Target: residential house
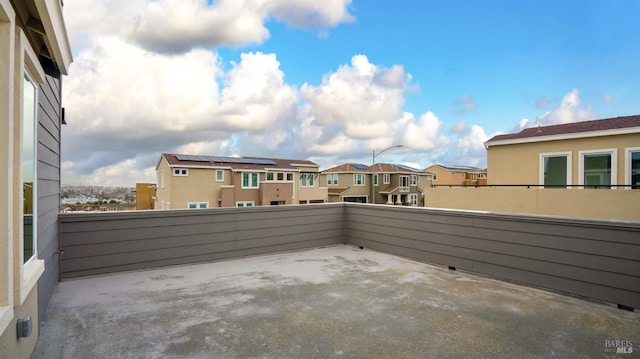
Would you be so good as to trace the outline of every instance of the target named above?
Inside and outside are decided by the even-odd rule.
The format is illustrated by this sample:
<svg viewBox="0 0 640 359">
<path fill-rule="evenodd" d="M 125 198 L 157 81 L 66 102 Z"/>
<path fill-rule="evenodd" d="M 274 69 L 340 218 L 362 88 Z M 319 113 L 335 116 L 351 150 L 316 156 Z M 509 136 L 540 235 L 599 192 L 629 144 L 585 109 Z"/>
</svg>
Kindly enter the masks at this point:
<svg viewBox="0 0 640 359">
<path fill-rule="evenodd" d="M 446 166 L 438 164 L 434 164 L 424 169 L 424 171 L 432 175 L 432 185 L 463 185 L 470 186 L 487 185 L 487 170 L 485 169 L 471 166 Z"/>
<path fill-rule="evenodd" d="M 155 208 L 156 188 L 156 184 L 150 183 L 136 183 L 136 201 L 135 210 L 147 210 Z"/>
<path fill-rule="evenodd" d="M 516 133 L 495 136 L 486 142 L 487 154 L 488 187 L 456 188 L 437 187 L 430 190 L 427 196 L 427 207 L 453 208 L 594 218 L 602 218 L 640 221 L 640 164 L 640 115 L 597 120 L 528 128 Z"/>
<path fill-rule="evenodd" d="M 495 136 L 485 143 L 488 153 L 487 161 L 490 174 L 489 184 L 535 184 L 548 187 L 554 186 L 559 187 L 573 186 L 617 188 L 617 186 L 630 186 L 621 188 L 631 189 L 637 187 L 640 182 L 640 115 L 528 128 L 516 133 Z"/>
<path fill-rule="evenodd" d="M 199 156 L 175 154 L 163 154 L 156 168 L 158 179 L 155 209 L 230 207 L 244 207 L 268 205 L 323 203 L 327 200 L 327 190 L 318 183 L 319 167 L 312 161 L 293 159 L 242 157 Z"/>
<path fill-rule="evenodd" d="M 67 74 L 72 56 L 62 14 L 62 2 L 55 0 L 0 0 L 0 174 L 0 314 L 0 357 L 13 358 L 29 358 L 39 334 L 39 319 L 46 309 L 58 280 L 58 244 L 59 240 L 58 219 L 60 200 L 60 141 L 61 127 L 64 122 L 61 104 L 61 88 L 62 76 Z"/>
<path fill-rule="evenodd" d="M 360 164 L 347 163 L 321 171 L 321 182 L 327 186 L 329 195 L 329 202 L 352 202 L 388 204 L 417 206 L 422 205 L 424 188 L 430 186 L 430 176 L 423 171 L 399 164 L 376 163 L 373 167 Z"/>
</svg>

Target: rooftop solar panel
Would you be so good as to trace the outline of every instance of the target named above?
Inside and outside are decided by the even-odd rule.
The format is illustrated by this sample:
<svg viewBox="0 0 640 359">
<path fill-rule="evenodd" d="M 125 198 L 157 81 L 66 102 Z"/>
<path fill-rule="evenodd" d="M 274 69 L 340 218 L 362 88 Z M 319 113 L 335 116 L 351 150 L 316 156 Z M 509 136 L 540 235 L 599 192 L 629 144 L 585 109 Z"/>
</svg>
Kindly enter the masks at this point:
<svg viewBox="0 0 640 359">
<path fill-rule="evenodd" d="M 396 164 L 397 167 L 403 168 L 408 170 L 412 171 L 416 172 L 414 171 L 420 172 L 420 170 L 415 168 L 400 164 Z"/>
<path fill-rule="evenodd" d="M 257 159 L 253 158 L 231 157 L 207 156 L 181 155 L 176 155 L 176 158 L 181 161 L 209 162 L 231 163 L 242 164 L 270 165 L 276 165 L 276 161 L 269 159 Z"/>
<path fill-rule="evenodd" d="M 365 170 L 369 168 L 365 165 L 359 164 L 352 164 L 353 167 L 360 170 Z"/>
</svg>

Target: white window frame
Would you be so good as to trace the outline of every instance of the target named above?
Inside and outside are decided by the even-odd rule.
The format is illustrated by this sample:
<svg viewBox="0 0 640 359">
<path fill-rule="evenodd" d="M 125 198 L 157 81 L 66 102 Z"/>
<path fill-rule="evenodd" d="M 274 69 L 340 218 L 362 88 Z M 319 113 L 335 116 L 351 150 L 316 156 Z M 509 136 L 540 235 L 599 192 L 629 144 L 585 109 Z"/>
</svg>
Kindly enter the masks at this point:
<svg viewBox="0 0 640 359">
<path fill-rule="evenodd" d="M 364 186 L 366 185 L 365 176 L 364 174 L 357 173 L 353 175 L 353 185 L 356 186 Z"/>
<path fill-rule="evenodd" d="M 188 168 L 173 168 L 173 171 L 172 169 L 173 176 L 188 176 Z"/>
<path fill-rule="evenodd" d="M 374 186 L 378 186 L 379 184 L 379 178 L 378 174 L 373 174 L 373 180 Z"/>
<path fill-rule="evenodd" d="M 339 180 L 338 182 L 339 178 L 338 174 L 334 173 L 335 174 L 327 174 L 327 186 L 338 186 Z"/>
<path fill-rule="evenodd" d="M 241 172 L 241 188 L 244 189 L 258 189 L 260 184 L 259 177 L 259 172 L 255 172 L 243 171 L 245 172 Z M 244 176 L 246 173 L 249 177 L 248 180 L 248 184 L 246 187 L 244 184 Z M 254 187 L 252 184 L 252 177 L 256 176 L 256 184 Z"/>
<path fill-rule="evenodd" d="M 410 193 L 412 194 L 409 194 L 409 201 L 411 204 L 411 206 L 418 206 L 418 194 L 414 193 Z"/>
<path fill-rule="evenodd" d="M 640 147 L 629 147 L 625 148 L 625 183 L 623 184 L 629 185 L 634 185 L 631 181 L 631 167 L 632 153 L 635 152 L 640 152 Z M 631 187 L 631 186 L 627 187 L 624 188 L 629 190 L 634 188 Z"/>
<path fill-rule="evenodd" d="M 390 184 L 391 180 L 391 175 L 388 173 L 384 173 L 383 176 L 383 184 Z"/>
<path fill-rule="evenodd" d="M 616 189 L 617 181 L 617 148 L 610 148 L 606 149 L 587 150 L 579 151 L 578 183 L 583 190 L 584 182 L 584 159 L 585 155 L 607 155 L 607 154 L 611 156 L 611 177 L 610 179 L 611 189 Z"/>
<path fill-rule="evenodd" d="M 417 186 L 418 184 L 418 175 L 411 175 L 410 182 L 410 186 Z"/>
<path fill-rule="evenodd" d="M 567 181 L 567 189 L 572 183 L 573 185 L 572 172 L 573 167 L 572 160 L 572 151 L 565 151 L 561 152 L 555 152 L 539 153 L 539 182 L 540 188 L 544 188 L 544 162 L 545 158 L 552 157 L 567 157 L 567 171 L 566 175 Z"/>
<path fill-rule="evenodd" d="M 187 208 L 190 209 L 204 209 L 209 208 L 209 203 L 207 202 L 187 202 Z M 196 207 L 191 207 L 192 205 Z"/>
<path fill-rule="evenodd" d="M 314 174 L 312 173 L 302 173 L 300 176 L 300 187 L 305 187 L 310 188 L 315 187 L 314 178 Z"/>
<path fill-rule="evenodd" d="M 398 177 L 398 181 L 399 191 L 402 192 L 409 192 L 410 190 L 410 176 L 405 175 L 401 175 L 399 176 Z M 406 186 L 405 184 L 406 182 Z"/>
<path fill-rule="evenodd" d="M 255 207 L 255 202 L 253 201 L 236 201 L 236 207 Z"/>
<path fill-rule="evenodd" d="M 224 182 L 224 170 L 218 169 L 216 169 L 215 172 L 215 181 L 218 182 Z"/>
<path fill-rule="evenodd" d="M 431 181 L 433 182 L 437 181 L 437 180 L 438 175 L 437 172 L 433 172 L 431 176 Z"/>
</svg>

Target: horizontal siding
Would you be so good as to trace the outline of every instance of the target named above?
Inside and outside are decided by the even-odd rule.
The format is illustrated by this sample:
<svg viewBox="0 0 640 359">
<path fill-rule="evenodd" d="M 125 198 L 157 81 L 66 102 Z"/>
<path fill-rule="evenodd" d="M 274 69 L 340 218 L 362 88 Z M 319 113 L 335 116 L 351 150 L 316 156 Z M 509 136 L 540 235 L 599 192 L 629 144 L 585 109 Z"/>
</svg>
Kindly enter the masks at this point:
<svg viewBox="0 0 640 359">
<path fill-rule="evenodd" d="M 346 242 L 418 260 L 461 269 L 620 304 L 636 308 L 640 308 L 640 222 L 597 220 L 583 220 L 536 216 L 495 214 L 479 212 L 439 210 L 420 208 L 373 206 L 362 206 L 346 204 Z"/>
<path fill-rule="evenodd" d="M 58 217 L 60 202 L 60 102 L 61 95 L 60 81 L 52 76 L 47 75 L 44 83 L 39 85 L 38 98 L 38 117 L 37 176 L 38 216 L 37 229 L 38 233 L 37 242 L 37 256 L 45 261 L 45 270 L 38 282 L 38 302 L 40 313 L 45 313 L 58 281 L 59 263 L 57 252 L 59 244 L 59 226 Z"/>
<path fill-rule="evenodd" d="M 59 214 L 62 242 L 65 253 L 60 258 L 61 279 L 81 276 L 169 265 L 191 263 L 321 246 L 340 243 L 344 237 L 344 208 L 341 204 L 333 205 L 323 205 L 187 210 L 124 212 L 120 213 Z"/>
</svg>

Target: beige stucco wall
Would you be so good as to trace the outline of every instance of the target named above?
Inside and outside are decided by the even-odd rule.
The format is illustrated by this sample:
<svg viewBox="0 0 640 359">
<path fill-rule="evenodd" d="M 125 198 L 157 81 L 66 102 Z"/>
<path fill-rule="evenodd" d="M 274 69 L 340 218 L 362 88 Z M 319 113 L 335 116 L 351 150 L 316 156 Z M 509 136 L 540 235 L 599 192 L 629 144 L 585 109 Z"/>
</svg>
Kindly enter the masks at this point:
<svg viewBox="0 0 640 359">
<path fill-rule="evenodd" d="M 466 188 L 462 187 L 453 188 L 443 187 L 426 189 L 425 203 L 426 207 L 478 210 L 497 212 L 537 214 L 592 218 L 614 219 L 640 221 L 640 190 L 610 189 L 541 189 L 537 187 L 533 188 L 475 187 Z"/>
<path fill-rule="evenodd" d="M 37 285 L 27 296 L 23 304 L 14 308 L 14 316 L 9 325 L 0 336 L 0 358 L 13 358 L 17 359 L 24 358 L 29 358 L 35 346 L 39 333 L 38 329 L 39 323 Z M 31 316 L 33 323 L 33 331 L 29 337 L 17 339 L 16 323 L 17 319 L 25 316 Z"/>
<path fill-rule="evenodd" d="M 617 148 L 617 184 L 627 184 L 624 178 L 625 162 L 625 147 L 640 147 L 640 133 L 611 136 L 539 142 L 509 145 L 491 146 L 487 150 L 488 184 L 539 184 L 539 158 L 541 153 L 560 152 L 572 152 L 572 184 L 577 185 L 579 174 L 579 151 Z"/>
<path fill-rule="evenodd" d="M 437 165 L 432 165 L 424 170 L 430 173 L 435 173 L 437 180 L 432 182 L 435 185 L 460 185 L 465 183 L 466 176 L 465 172 L 456 172 L 455 176 L 451 173 L 455 171 L 441 167 Z"/>
</svg>

